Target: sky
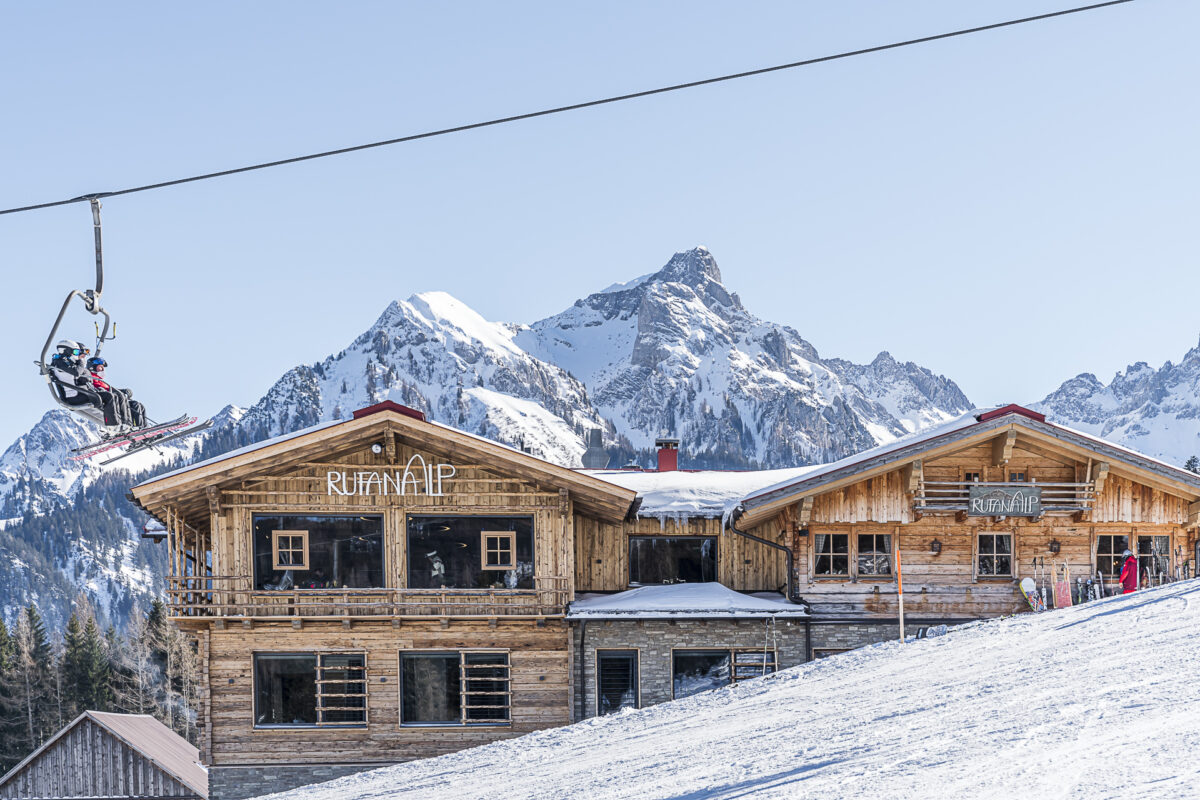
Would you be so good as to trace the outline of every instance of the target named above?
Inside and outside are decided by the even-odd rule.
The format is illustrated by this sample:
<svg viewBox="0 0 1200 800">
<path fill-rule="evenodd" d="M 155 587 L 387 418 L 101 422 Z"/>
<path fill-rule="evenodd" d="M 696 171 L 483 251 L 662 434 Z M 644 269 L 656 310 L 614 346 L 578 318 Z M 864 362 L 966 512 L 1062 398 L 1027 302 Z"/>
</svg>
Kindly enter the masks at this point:
<svg viewBox="0 0 1200 800">
<path fill-rule="evenodd" d="M 1079 372 L 1092 372 L 1106 382 L 1129 363 L 1178 361 L 1200 335 L 1196 309 L 1200 109 L 1194 101 L 1200 5 L 1179 0 L 1139 0 L 1124 6 L 603 107 L 107 200 L 103 209 L 106 280 L 103 302 L 118 322 L 117 339 L 104 346 L 114 384 L 130 386 L 159 419 L 254 403 L 288 368 L 336 353 L 372 324 L 389 302 L 426 290 L 446 290 L 492 320 L 528 323 L 565 309 L 581 296 L 660 268 L 674 252 L 705 244 L 751 313 L 795 328 L 825 356 L 867 362 L 883 349 L 953 378 L 976 405 L 1036 401 Z M 807 58 L 1065 8 L 1073 3 L 1041 0 L 845 0 L 841 2 L 393 3 L 7 4 L 0 8 L 0 208 L 75 197 Z M 8 377 L 0 449 L 35 423 L 52 405 L 33 363 L 67 291 L 89 287 L 94 268 L 90 212 L 77 204 L 0 217 L 0 365 Z M 77 307 L 62 333 L 91 339 L 92 319 Z"/>
</svg>

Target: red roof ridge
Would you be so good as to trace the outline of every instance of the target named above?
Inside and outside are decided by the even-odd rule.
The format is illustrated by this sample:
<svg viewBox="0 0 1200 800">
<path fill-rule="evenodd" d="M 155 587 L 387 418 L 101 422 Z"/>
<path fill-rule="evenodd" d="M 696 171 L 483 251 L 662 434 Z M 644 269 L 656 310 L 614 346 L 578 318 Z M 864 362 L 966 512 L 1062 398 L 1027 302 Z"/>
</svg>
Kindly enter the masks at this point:
<svg viewBox="0 0 1200 800">
<path fill-rule="evenodd" d="M 1045 422 L 1046 418 L 1045 415 L 1016 404 L 1009 404 L 980 414 L 975 418 L 980 422 L 986 422 L 992 419 L 1011 414 L 1015 414 L 1029 418 L 1039 422 Z"/>
<path fill-rule="evenodd" d="M 384 400 L 382 402 L 354 411 L 351 417 L 356 420 L 378 413 L 389 410 L 410 417 L 419 421 L 426 422 L 426 417 L 424 413 L 416 409 L 402 405 L 390 400 Z"/>
</svg>

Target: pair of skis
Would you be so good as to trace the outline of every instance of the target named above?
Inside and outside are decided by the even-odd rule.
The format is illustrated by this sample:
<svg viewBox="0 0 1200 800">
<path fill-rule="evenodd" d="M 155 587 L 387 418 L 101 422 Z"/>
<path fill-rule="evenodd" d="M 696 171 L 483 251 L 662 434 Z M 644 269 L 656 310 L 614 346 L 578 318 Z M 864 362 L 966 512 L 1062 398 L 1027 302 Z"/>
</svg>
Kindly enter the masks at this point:
<svg viewBox="0 0 1200 800">
<path fill-rule="evenodd" d="M 140 451 L 166 443 L 210 428 L 213 424 L 212 419 L 196 425 L 197 418 L 185 414 L 171 421 L 137 429 L 78 448 L 72 449 L 70 459 L 75 460 L 83 460 L 123 447 L 129 447 L 124 452 L 100 462 L 101 467 Z"/>
<path fill-rule="evenodd" d="M 1066 608 L 1071 606 L 1077 601 L 1082 603 L 1083 591 L 1082 577 L 1078 582 L 1079 593 L 1073 596 L 1069 565 L 1065 562 L 1052 562 L 1047 572 L 1044 556 L 1032 559 L 1032 564 L 1037 580 L 1032 577 L 1027 577 L 1021 580 L 1019 585 L 1022 593 L 1034 612 L 1042 612 L 1050 607 L 1049 602 L 1052 598 L 1054 608 Z M 1045 585 L 1048 580 L 1050 592 Z"/>
</svg>

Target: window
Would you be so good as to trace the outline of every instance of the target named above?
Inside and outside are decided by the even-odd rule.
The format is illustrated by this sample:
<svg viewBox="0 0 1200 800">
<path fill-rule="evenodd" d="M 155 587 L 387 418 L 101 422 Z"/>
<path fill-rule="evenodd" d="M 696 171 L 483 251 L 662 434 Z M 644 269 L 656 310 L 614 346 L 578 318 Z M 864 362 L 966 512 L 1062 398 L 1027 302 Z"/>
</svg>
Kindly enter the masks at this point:
<svg viewBox="0 0 1200 800">
<path fill-rule="evenodd" d="M 485 531 L 481 533 L 482 539 L 482 569 L 516 569 L 515 552 L 515 533 L 509 532 L 497 532 Z"/>
<path fill-rule="evenodd" d="M 857 534 L 857 553 L 858 575 L 862 577 L 891 576 L 891 534 Z"/>
<path fill-rule="evenodd" d="M 435 516 L 410 516 L 408 520 L 408 585 L 412 588 L 472 588 L 533 589 L 533 523 L 531 517 Z"/>
<path fill-rule="evenodd" d="M 973 471 L 971 472 L 964 472 L 962 480 L 969 483 L 972 482 L 977 482 L 981 481 L 981 473 L 977 471 Z"/>
<path fill-rule="evenodd" d="M 308 531 L 275 530 L 271 532 L 273 553 L 273 570 L 308 569 Z"/>
<path fill-rule="evenodd" d="M 367 720 L 365 654 L 332 654 L 290 653 L 286 654 L 255 654 L 254 659 L 255 703 L 254 718 L 256 727 L 288 726 L 362 726 Z"/>
<path fill-rule="evenodd" d="M 673 678 L 673 697 L 677 699 L 739 681 L 762 676 L 776 671 L 776 656 L 773 650 L 739 650 L 715 649 L 711 650 L 677 650 L 673 652 L 672 666 Z"/>
<path fill-rule="evenodd" d="M 1097 543 L 1097 569 L 1104 575 L 1114 579 L 1119 577 L 1123 564 L 1123 553 L 1128 547 L 1128 537 L 1123 535 L 1099 535 Z"/>
<path fill-rule="evenodd" d="M 1168 575 L 1170 571 L 1170 536 L 1139 535 L 1137 553 L 1140 588 L 1146 577 L 1155 582 L 1158 581 L 1160 575 Z"/>
<path fill-rule="evenodd" d="M 380 588 L 384 587 L 382 516 L 253 515 L 255 590 L 358 588 Z"/>
<path fill-rule="evenodd" d="M 817 576 L 849 576 L 849 535 L 835 533 L 813 534 L 815 563 L 813 572 Z"/>
<path fill-rule="evenodd" d="M 507 724 L 510 720 L 510 678 L 509 657 L 507 652 L 446 651 L 429 653 L 401 653 L 401 725 L 454 725 Z"/>
<path fill-rule="evenodd" d="M 638 653 L 634 650 L 597 650 L 597 714 L 602 715 L 613 713 L 626 708 L 639 708 Z"/>
<path fill-rule="evenodd" d="M 1026 471 L 1010 471 L 1008 479 L 1009 482 L 1026 482 Z"/>
<path fill-rule="evenodd" d="M 717 541 L 715 537 L 670 537 L 630 536 L 629 541 L 629 582 L 631 586 L 700 582 L 711 582 L 717 580 Z"/>
<path fill-rule="evenodd" d="M 977 576 L 982 577 L 993 577 L 997 576 L 1012 577 L 1011 534 L 987 532 L 978 534 L 978 563 Z"/>
</svg>

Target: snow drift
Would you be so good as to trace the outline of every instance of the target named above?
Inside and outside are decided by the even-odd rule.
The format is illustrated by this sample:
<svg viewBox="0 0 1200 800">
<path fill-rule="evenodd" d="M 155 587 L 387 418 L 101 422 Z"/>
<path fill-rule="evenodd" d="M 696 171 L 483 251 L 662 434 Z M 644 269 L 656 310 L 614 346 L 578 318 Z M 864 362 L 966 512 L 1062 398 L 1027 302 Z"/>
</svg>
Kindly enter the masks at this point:
<svg viewBox="0 0 1200 800">
<path fill-rule="evenodd" d="M 452 797 L 456 800 L 515 798 L 606 800 L 614 798 L 823 798 L 1035 797 L 1072 798 L 1195 797 L 1200 774 L 1200 700 L 1190 676 L 1200 656 L 1200 579 L 1060 611 L 968 624 L 935 639 L 875 645 L 672 703 L 583 722 L 436 758 L 394 766 L 272 796 L 316 800 Z"/>
</svg>

